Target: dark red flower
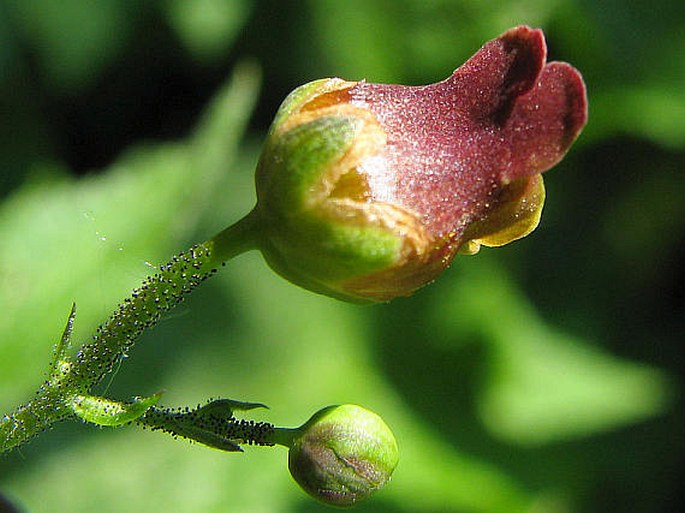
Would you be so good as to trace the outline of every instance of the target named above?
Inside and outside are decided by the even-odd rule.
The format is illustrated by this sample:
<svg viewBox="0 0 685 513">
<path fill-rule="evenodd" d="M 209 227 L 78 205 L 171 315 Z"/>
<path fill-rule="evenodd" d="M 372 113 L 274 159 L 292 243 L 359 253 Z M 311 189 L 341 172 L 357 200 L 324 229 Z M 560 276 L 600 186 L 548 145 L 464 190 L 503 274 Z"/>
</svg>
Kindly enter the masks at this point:
<svg viewBox="0 0 685 513">
<path fill-rule="evenodd" d="M 560 161 L 587 121 L 587 98 L 581 74 L 567 63 L 546 62 L 546 45 L 542 30 L 521 26 L 510 30 L 485 45 L 445 81 L 425 86 L 385 85 L 329 79 L 317 81 L 298 88 L 285 101 L 276 118 L 259 165 L 257 177 L 258 204 L 256 212 L 262 216 L 265 232 L 261 249 L 273 267 L 287 278 L 316 291 L 348 299 L 380 301 L 407 294 L 436 277 L 458 252 L 475 253 L 481 245 L 499 246 L 528 234 L 537 225 L 544 200 L 542 173 Z"/>
</svg>

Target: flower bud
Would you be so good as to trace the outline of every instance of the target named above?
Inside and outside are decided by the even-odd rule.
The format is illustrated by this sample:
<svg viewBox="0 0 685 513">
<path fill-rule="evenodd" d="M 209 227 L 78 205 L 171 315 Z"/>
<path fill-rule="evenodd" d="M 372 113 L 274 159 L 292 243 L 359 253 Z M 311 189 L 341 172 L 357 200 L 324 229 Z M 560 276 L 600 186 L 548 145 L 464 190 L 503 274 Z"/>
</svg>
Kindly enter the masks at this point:
<svg viewBox="0 0 685 513">
<path fill-rule="evenodd" d="M 350 506 L 367 497 L 384 486 L 389 480 L 398 462 L 398 447 L 394 435 L 382 419 L 374 413 L 355 405 L 342 405 L 325 408 L 316 413 L 305 425 L 298 429 L 290 449 L 288 461 L 290 471 L 293 477 L 304 490 L 320 501 L 337 506 Z"/>
<path fill-rule="evenodd" d="M 523 26 L 511 29 L 486 45 L 444 81 L 423 87 L 350 82 L 335 78 L 315 81 L 296 89 L 283 103 L 272 126 L 258 166 L 256 180 L 258 203 L 256 211 L 262 220 L 263 238 L 260 248 L 271 266 L 284 277 L 311 290 L 352 301 L 384 301 L 409 293 L 432 280 L 450 264 L 456 253 L 475 253 L 481 245 L 499 246 L 526 235 L 537 226 L 544 201 L 544 185 L 540 174 L 559 162 L 587 121 L 586 91 L 580 74 L 567 63 L 546 62 L 546 45 L 542 31 Z"/>
</svg>

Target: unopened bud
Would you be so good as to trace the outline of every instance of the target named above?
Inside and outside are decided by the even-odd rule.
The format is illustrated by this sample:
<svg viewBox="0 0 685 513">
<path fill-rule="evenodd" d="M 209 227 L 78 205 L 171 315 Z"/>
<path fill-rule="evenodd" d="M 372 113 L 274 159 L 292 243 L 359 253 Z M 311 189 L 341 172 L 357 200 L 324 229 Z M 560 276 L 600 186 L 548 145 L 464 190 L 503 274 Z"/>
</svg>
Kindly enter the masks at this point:
<svg viewBox="0 0 685 513">
<path fill-rule="evenodd" d="M 355 405 L 342 405 L 325 408 L 316 413 L 305 425 L 298 429 L 290 448 L 288 463 L 292 476 L 305 491 L 320 501 L 337 506 L 351 506 L 382 488 L 389 480 L 398 462 L 398 447 L 395 437 L 385 422 L 375 413 Z"/>
</svg>

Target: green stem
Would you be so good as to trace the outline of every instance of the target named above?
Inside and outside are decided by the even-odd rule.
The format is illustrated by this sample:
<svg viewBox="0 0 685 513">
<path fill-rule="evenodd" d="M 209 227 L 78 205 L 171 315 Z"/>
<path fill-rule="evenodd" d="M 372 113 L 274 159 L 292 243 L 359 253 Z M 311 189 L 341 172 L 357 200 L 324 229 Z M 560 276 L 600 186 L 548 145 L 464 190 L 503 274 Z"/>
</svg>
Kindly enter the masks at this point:
<svg viewBox="0 0 685 513">
<path fill-rule="evenodd" d="M 161 431 L 176 437 L 180 437 L 198 442 L 217 449 L 234 452 L 242 450 L 240 444 L 268 446 L 279 445 L 289 448 L 293 446 L 295 439 L 302 436 L 302 428 L 288 428 L 276 427 L 267 422 L 256 422 L 252 420 L 237 419 L 234 415 L 234 410 L 250 410 L 264 405 L 256 403 L 244 403 L 223 399 L 211 401 L 205 405 L 194 408 L 165 408 L 154 406 L 148 408 L 144 414 L 135 420 L 138 425 L 156 431 Z"/>
<path fill-rule="evenodd" d="M 42 391 L 32 400 L 26 404 L 19 407 L 12 413 L 3 417 L 0 421 L 0 454 L 21 445 L 38 434 L 50 428 L 52 424 L 68 417 L 70 413 L 61 406 L 61 401 L 54 389 Z M 57 410 L 54 405 L 58 405 Z"/>
<path fill-rule="evenodd" d="M 151 407 L 141 416 L 136 419 L 137 424 L 155 431 L 159 430 L 175 437 L 180 437 L 198 442 L 213 448 L 231 452 L 242 451 L 240 444 L 268 446 L 274 445 L 273 436 L 275 430 L 280 429 L 267 422 L 256 422 L 252 420 L 237 419 L 233 414 L 232 410 L 223 408 L 212 408 L 216 404 L 224 401 L 220 400 L 193 409 L 187 408 L 175 409 L 155 407 Z"/>
<path fill-rule="evenodd" d="M 213 247 L 212 256 L 212 261 L 215 265 L 223 263 L 245 252 L 259 247 L 259 236 L 261 232 L 261 228 L 262 220 L 259 218 L 258 211 L 255 209 L 236 223 L 228 227 L 213 237 L 210 241 Z"/>
<path fill-rule="evenodd" d="M 120 360 L 126 356 L 139 336 L 157 323 L 163 314 L 177 305 L 201 283 L 216 272 L 217 268 L 231 258 L 258 246 L 259 221 L 254 211 L 239 222 L 227 228 L 211 239 L 173 257 L 168 263 L 159 266 L 158 272 L 148 277 L 119 305 L 106 322 L 99 326 L 89 342 L 82 346 L 72 361 L 66 356 L 59 361 L 60 368 L 59 379 L 48 379 L 38 390 L 34 399 L 0 419 L 0 452 L 4 452 L 25 442 L 47 428 L 70 415 L 71 400 L 74 396 L 86 394 L 108 374 Z M 64 339 L 58 346 L 66 345 Z"/>
<path fill-rule="evenodd" d="M 276 445 L 280 445 L 284 447 L 291 448 L 294 442 L 295 438 L 299 437 L 302 432 L 302 428 L 287 428 L 275 427 L 269 437 L 267 441 Z"/>
<path fill-rule="evenodd" d="M 177 305 L 201 283 L 215 273 L 218 266 L 237 255 L 256 247 L 256 233 L 257 224 L 255 216 L 251 214 L 221 232 L 213 238 L 173 257 L 167 264 L 160 266 L 157 273 L 145 279 L 141 287 L 134 289 L 131 296 L 125 300 L 103 325 L 98 328 L 91 342 L 83 346 L 76 356 L 68 385 L 82 393 L 86 392 L 101 380 L 104 375 L 108 374 L 121 358 L 126 356 L 137 339 L 145 330 L 155 325 L 163 314 Z"/>
</svg>

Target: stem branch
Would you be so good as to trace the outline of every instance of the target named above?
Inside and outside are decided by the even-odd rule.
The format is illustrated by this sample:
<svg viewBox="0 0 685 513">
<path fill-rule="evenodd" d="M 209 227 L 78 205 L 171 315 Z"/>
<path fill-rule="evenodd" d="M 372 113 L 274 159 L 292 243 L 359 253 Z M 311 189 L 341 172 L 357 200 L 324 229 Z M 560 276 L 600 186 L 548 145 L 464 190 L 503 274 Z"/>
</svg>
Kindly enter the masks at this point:
<svg viewBox="0 0 685 513">
<path fill-rule="evenodd" d="M 90 341 L 81 347 L 73 360 L 62 354 L 68 345 L 74 312 L 70 316 L 65 333 L 57 347 L 49 378 L 38 390 L 34 399 L 0 419 L 0 453 L 22 444 L 42 431 L 73 413 L 69 399 L 81 395 L 85 395 L 111 371 L 121 358 L 125 357 L 141 334 L 156 324 L 163 314 L 177 305 L 201 283 L 216 272 L 218 266 L 246 251 L 256 248 L 260 224 L 254 210 L 240 221 L 222 231 L 213 238 L 173 257 L 168 263 L 159 266 L 158 272 L 144 279 L 140 287 L 133 289 L 131 295 L 123 301 L 104 323 L 97 328 Z"/>
</svg>

